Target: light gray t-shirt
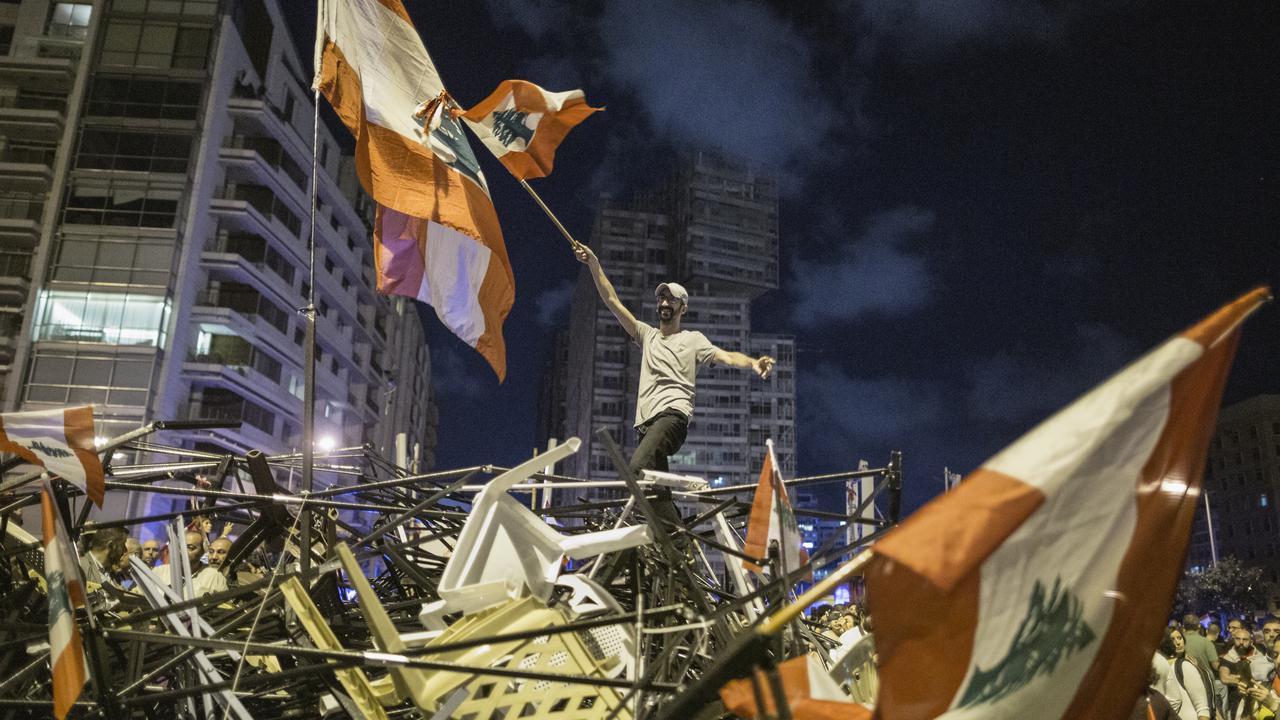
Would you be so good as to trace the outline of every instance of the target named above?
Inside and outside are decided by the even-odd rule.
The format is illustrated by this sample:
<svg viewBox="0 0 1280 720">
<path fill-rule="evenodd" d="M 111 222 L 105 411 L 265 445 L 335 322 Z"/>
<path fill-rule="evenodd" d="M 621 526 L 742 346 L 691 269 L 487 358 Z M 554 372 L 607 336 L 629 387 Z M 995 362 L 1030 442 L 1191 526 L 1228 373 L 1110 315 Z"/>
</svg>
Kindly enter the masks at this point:
<svg viewBox="0 0 1280 720">
<path fill-rule="evenodd" d="M 637 427 L 665 410 L 677 410 L 687 417 L 692 418 L 696 375 L 699 366 L 712 363 L 716 349 L 700 331 L 683 331 L 664 337 L 659 329 L 640 322 L 642 354 L 635 422 Z"/>
</svg>

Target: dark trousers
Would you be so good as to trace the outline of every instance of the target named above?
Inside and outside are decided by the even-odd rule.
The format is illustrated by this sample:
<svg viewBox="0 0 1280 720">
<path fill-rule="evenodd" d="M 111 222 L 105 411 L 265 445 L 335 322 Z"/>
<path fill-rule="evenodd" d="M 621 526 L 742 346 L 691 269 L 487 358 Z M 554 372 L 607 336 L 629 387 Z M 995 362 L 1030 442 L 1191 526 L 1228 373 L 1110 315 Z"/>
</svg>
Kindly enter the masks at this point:
<svg viewBox="0 0 1280 720">
<path fill-rule="evenodd" d="M 687 436 L 688 418 L 677 411 L 664 411 L 637 428 L 640 440 L 629 464 L 630 472 L 639 480 L 641 471 L 646 469 L 666 472 L 669 468 L 668 457 L 679 451 Z M 675 534 L 674 528 L 683 526 L 682 518 L 672 499 L 670 489 L 664 486 L 653 486 L 646 494 L 657 517 L 670 524 L 666 531 L 672 533 L 677 549 L 685 551 L 689 542 L 681 535 Z"/>
<path fill-rule="evenodd" d="M 668 458 L 679 451 L 687 437 L 688 419 L 680 412 L 672 410 L 660 413 L 637 428 L 640 440 L 629 464 L 631 472 L 639 480 L 640 471 L 647 469 L 667 472 L 669 468 Z"/>
</svg>

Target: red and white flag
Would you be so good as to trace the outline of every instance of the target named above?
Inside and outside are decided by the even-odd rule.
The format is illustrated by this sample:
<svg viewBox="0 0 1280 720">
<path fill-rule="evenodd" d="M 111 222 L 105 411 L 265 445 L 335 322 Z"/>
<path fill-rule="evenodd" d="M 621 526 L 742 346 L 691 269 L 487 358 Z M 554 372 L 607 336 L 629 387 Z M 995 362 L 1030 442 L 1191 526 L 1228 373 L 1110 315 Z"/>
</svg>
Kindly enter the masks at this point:
<svg viewBox="0 0 1280 720">
<path fill-rule="evenodd" d="M 753 557 L 767 558 L 770 543 L 777 541 L 783 570 L 790 573 L 808 562 L 808 555 L 803 546 L 803 539 L 779 469 L 774 454 L 772 441 L 767 439 L 765 456 L 748 521 L 748 530 L 744 552 Z M 764 573 L 764 567 L 750 562 L 744 562 L 745 567 L 757 573 Z"/>
<path fill-rule="evenodd" d="M 378 206 L 373 235 L 379 292 L 409 297 L 431 305 L 444 325 L 479 352 L 503 379 L 507 370 L 502 326 L 514 301 L 514 280 L 498 220 L 484 177 L 459 121 L 446 112 L 421 120 L 415 116 L 420 103 L 439 97 L 444 89 L 438 73 L 400 0 L 319 0 L 316 47 L 317 86 L 356 139 L 356 173 Z"/>
<path fill-rule="evenodd" d="M 583 91 L 550 92 L 533 83 L 521 80 L 506 80 L 487 98 L 461 114 L 477 137 L 507 168 L 511 174 L 521 180 L 544 177 L 552 171 L 555 151 L 569 131 L 593 113 L 602 109 L 587 105 Z"/>
<path fill-rule="evenodd" d="M 104 470 L 95 448 L 93 409 L 92 405 L 62 409 L 19 412 L 0 414 L 0 451 L 16 454 L 28 462 L 44 467 L 48 472 L 78 486 L 98 507 L 102 507 L 105 493 Z"/>
<path fill-rule="evenodd" d="M 985 718 L 1127 718 L 1145 682 L 1183 564 L 1209 442 L 1242 321 L 1270 297 L 1267 288 L 1249 293 L 1142 357 L 994 456 L 946 495 L 932 501 L 877 544 L 866 582 L 880 660 L 877 716 L 889 720 L 944 717 L 950 720 Z"/>
<path fill-rule="evenodd" d="M 79 576 L 79 567 L 53 501 L 53 490 L 48 480 L 43 480 L 41 491 L 43 524 L 44 568 L 48 593 L 50 662 L 52 674 L 54 713 L 59 720 L 65 717 L 79 696 L 86 681 L 87 671 L 79 629 L 74 617 L 74 608 L 85 606 L 84 588 Z"/>
</svg>

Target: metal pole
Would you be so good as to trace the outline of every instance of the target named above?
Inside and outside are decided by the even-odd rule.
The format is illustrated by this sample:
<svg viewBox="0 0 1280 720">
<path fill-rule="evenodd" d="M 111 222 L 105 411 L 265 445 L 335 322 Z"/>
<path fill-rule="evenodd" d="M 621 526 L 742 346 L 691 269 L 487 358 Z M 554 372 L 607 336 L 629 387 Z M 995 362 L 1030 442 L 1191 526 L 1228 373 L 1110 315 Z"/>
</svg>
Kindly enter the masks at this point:
<svg viewBox="0 0 1280 720">
<path fill-rule="evenodd" d="M 531 196 L 565 238 L 570 244 L 572 249 L 576 249 L 579 244 L 557 217 L 541 198 L 526 180 L 520 178 L 519 183 Z"/>
<path fill-rule="evenodd" d="M 313 92 L 313 132 L 310 203 L 309 258 L 309 279 L 307 305 L 304 312 L 306 320 L 305 337 L 302 468 L 301 473 L 301 495 L 305 502 L 313 489 L 314 464 L 316 331 L 316 217 L 318 200 L 318 157 L 320 92 L 317 87 Z M 300 549 L 299 566 L 302 573 L 307 573 L 310 566 L 312 519 L 312 510 L 304 503 L 300 513 Z"/>
<path fill-rule="evenodd" d="M 1210 505 L 1207 491 L 1203 491 L 1202 496 L 1205 510 L 1209 541 L 1210 545 L 1212 565 L 1216 566 L 1218 562 L 1218 556 L 1212 520 Z"/>
</svg>

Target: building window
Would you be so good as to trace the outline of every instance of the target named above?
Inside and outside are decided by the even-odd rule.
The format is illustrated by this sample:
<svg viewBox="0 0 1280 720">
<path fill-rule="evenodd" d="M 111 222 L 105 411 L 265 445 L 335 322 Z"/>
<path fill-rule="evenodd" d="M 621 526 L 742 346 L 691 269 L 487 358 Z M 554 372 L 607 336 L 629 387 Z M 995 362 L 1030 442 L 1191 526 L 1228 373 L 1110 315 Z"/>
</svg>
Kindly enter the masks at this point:
<svg viewBox="0 0 1280 720">
<path fill-rule="evenodd" d="M 69 224 L 100 225 L 131 227 L 171 228 L 175 226 L 178 203 L 182 195 L 182 190 L 157 187 L 139 183 L 92 180 L 77 181 L 68 195 L 64 207 L 63 222 Z"/>
<path fill-rule="evenodd" d="M 161 347 L 164 341 L 164 325 L 167 319 L 168 301 L 160 296 L 102 292 L 82 292 L 46 289 L 41 291 L 38 300 L 33 340 L 84 342 L 134 346 Z"/>
<path fill-rule="evenodd" d="M 155 361 L 151 356 L 133 357 L 87 352 L 75 353 L 38 351 L 33 359 L 30 379 L 25 388 L 25 400 L 33 402 L 46 402 L 58 404 L 82 404 L 87 403 L 145 407 Z"/>
<path fill-rule="evenodd" d="M 144 67 L 166 69 L 201 69 L 206 66 L 211 33 L 209 28 L 183 27 L 170 23 L 113 18 L 109 22 L 104 36 L 100 58 L 102 66 L 112 66 Z"/>
<path fill-rule="evenodd" d="M 54 3 L 46 30 L 46 34 L 52 37 L 83 39 L 87 37 L 92 11 L 92 4 L 64 3 Z"/>
<path fill-rule="evenodd" d="M 1259 507 L 1265 508 L 1269 506 L 1269 499 L 1267 493 L 1262 493 L 1259 498 Z"/>
<path fill-rule="evenodd" d="M 113 13 L 122 13 L 126 12 L 143 13 L 154 15 L 173 15 L 204 16 L 211 17 L 216 15 L 217 5 L 216 0 L 115 0 L 112 6 Z"/>
<path fill-rule="evenodd" d="M 143 172 L 186 173 L 192 142 L 191 135 L 160 134 L 153 132 L 135 132 L 106 128 L 90 128 L 83 131 L 76 159 L 76 168 Z"/>
<path fill-rule="evenodd" d="M 125 238 L 98 238 L 74 235 L 62 237 L 59 242 L 51 279 L 62 282 L 133 285 L 166 288 L 170 280 L 174 247 L 172 242 Z"/>
<path fill-rule="evenodd" d="M 0 25 L 0 55 L 9 55 L 15 29 L 13 25 Z"/>
<path fill-rule="evenodd" d="M 144 78 L 95 77 L 91 87 L 87 113 L 91 116 L 149 118 L 180 120 L 193 120 L 197 118 L 203 90 L 202 84 L 198 82 Z"/>
</svg>

